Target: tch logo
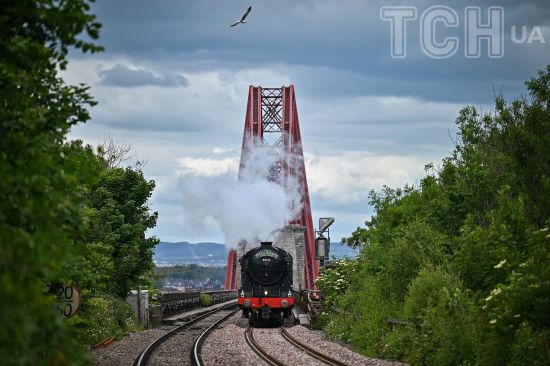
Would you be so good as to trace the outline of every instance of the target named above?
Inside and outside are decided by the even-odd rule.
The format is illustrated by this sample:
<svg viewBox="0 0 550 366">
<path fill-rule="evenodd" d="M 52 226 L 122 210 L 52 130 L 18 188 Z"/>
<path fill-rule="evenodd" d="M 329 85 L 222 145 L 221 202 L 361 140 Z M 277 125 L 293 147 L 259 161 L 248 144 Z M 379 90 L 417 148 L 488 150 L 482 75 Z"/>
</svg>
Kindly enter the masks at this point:
<svg viewBox="0 0 550 366">
<path fill-rule="evenodd" d="M 489 7 L 484 15 L 480 7 L 470 6 L 464 8 L 463 17 L 463 34 L 458 30 L 462 22 L 457 11 L 449 6 L 435 5 L 424 10 L 420 16 L 419 27 L 419 43 L 424 54 L 435 59 L 444 59 L 454 56 L 458 51 L 462 41 L 465 58 L 478 58 L 483 54 L 482 49 L 486 47 L 486 54 L 491 58 L 502 58 L 504 54 L 504 43 L 506 37 L 504 15 L 504 8 L 499 6 Z M 418 9 L 413 6 L 385 6 L 380 9 L 380 20 L 390 22 L 391 40 L 391 58 L 405 58 L 407 54 L 407 31 L 411 23 L 418 20 Z M 511 41 L 516 45 L 537 43 L 546 44 L 541 28 L 537 26 L 531 27 L 523 26 L 519 28 L 515 25 L 509 28 Z"/>
</svg>

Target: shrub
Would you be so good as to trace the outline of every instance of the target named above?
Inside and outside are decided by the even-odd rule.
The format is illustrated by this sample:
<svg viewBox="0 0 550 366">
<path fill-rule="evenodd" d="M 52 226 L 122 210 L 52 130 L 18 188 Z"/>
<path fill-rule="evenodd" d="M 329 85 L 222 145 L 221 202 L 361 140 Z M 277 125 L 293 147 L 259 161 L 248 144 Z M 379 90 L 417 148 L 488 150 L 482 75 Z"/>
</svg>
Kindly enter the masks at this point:
<svg viewBox="0 0 550 366">
<path fill-rule="evenodd" d="M 480 114 L 473 106 L 462 109 L 456 121 L 458 130 L 454 151 L 444 159 L 440 169 L 434 169 L 432 163 L 425 166 L 430 173 L 417 188 L 392 189 L 385 186 L 381 193 L 370 192 L 370 202 L 377 214 L 343 241 L 354 247 L 362 247 L 359 274 L 349 278 L 345 292 L 329 299 L 343 311 L 337 314 L 325 313 L 326 330 L 331 336 L 345 340 L 367 355 L 397 358 L 415 364 L 550 365 L 550 265 L 550 175 L 550 65 L 526 84 L 530 95 L 508 104 L 498 95 L 493 113 Z M 409 321 L 406 326 L 387 327 L 388 316 Z"/>
<path fill-rule="evenodd" d="M 103 296 L 94 297 L 86 300 L 78 313 L 72 318 L 68 322 L 71 327 L 76 338 L 83 348 L 87 348 L 107 338 L 114 337 L 118 339 L 128 332 L 134 332 L 142 329 L 137 320 L 130 305 L 125 301 L 109 295 L 101 295 Z"/>
<path fill-rule="evenodd" d="M 211 305 L 212 303 L 212 299 L 210 295 L 205 293 L 201 293 L 200 298 L 201 306 L 206 307 Z"/>
<path fill-rule="evenodd" d="M 447 365 L 454 365 L 467 363 L 473 361 L 473 329 L 471 325 L 471 301 L 456 277 L 450 274 L 442 268 L 427 268 L 422 269 L 419 274 L 411 283 L 403 307 L 403 316 L 409 323 L 401 332 L 403 337 L 408 339 L 407 347 L 404 351 L 405 359 L 412 364 Z"/>
</svg>

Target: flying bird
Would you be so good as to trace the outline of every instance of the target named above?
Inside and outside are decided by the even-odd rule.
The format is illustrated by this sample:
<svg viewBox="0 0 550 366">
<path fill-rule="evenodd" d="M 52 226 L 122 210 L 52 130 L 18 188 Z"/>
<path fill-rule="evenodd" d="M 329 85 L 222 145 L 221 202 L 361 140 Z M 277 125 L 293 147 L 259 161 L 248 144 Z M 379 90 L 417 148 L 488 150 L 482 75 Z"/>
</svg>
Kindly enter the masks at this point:
<svg viewBox="0 0 550 366">
<path fill-rule="evenodd" d="M 242 24 L 247 23 L 245 19 L 249 14 L 251 11 L 252 7 L 250 5 L 249 7 L 246 11 L 242 17 L 240 21 L 235 22 L 234 24 L 230 25 L 230 27 L 234 27 L 240 24 Z"/>
</svg>

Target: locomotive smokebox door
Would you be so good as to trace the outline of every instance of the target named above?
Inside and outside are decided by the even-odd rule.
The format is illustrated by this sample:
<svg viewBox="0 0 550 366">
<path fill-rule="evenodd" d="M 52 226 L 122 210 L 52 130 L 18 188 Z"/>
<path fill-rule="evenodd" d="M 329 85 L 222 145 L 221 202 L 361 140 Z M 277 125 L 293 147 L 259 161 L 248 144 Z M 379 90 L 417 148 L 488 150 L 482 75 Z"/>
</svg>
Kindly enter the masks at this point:
<svg viewBox="0 0 550 366">
<path fill-rule="evenodd" d="M 261 245 L 246 252 L 241 259 L 241 296 L 237 299 L 244 317 L 249 317 L 250 326 L 273 324 L 281 324 L 283 319 L 282 314 L 291 312 L 294 304 L 292 285 L 293 281 L 292 274 L 293 259 L 289 252 L 275 246 L 270 242 L 261 242 Z"/>
</svg>

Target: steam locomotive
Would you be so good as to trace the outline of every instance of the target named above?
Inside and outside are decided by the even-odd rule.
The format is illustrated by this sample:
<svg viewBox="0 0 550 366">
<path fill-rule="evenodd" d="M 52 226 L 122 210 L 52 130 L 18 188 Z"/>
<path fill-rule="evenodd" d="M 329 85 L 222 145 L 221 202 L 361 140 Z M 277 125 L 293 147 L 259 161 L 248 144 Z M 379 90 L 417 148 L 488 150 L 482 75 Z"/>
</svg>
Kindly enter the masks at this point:
<svg viewBox="0 0 550 366">
<path fill-rule="evenodd" d="M 261 242 L 260 246 L 250 250 L 239 260 L 241 267 L 241 286 L 238 290 L 239 295 L 238 302 L 244 317 L 249 319 L 250 326 L 261 325 L 281 325 L 285 318 L 289 318 L 294 305 L 293 274 L 293 257 L 283 249 L 273 246 L 271 242 Z"/>
</svg>

